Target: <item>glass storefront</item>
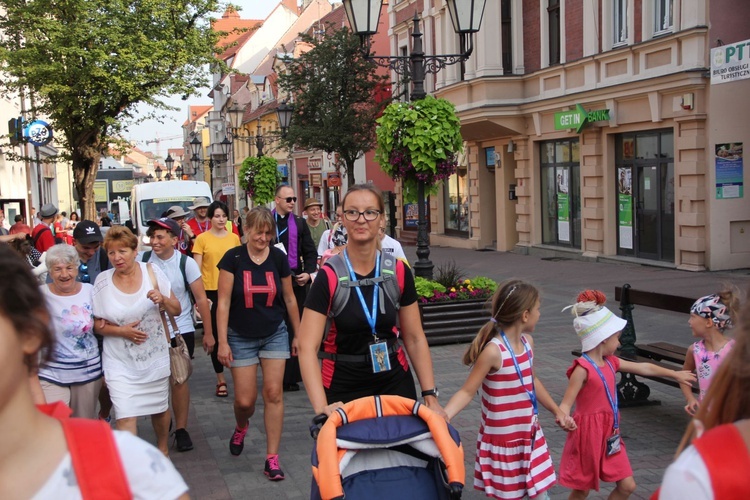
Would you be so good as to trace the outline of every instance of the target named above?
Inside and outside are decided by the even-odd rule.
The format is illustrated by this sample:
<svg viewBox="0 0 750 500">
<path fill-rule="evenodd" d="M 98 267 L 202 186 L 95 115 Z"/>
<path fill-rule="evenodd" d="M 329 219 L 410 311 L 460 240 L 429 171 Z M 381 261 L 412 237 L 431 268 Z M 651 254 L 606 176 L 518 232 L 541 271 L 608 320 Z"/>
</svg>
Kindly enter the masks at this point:
<svg viewBox="0 0 750 500">
<path fill-rule="evenodd" d="M 675 244 L 674 232 L 675 214 L 674 179 L 674 141 L 673 130 L 664 130 L 623 134 L 616 136 L 616 179 L 618 234 L 618 254 L 656 260 L 674 262 Z"/>
<path fill-rule="evenodd" d="M 468 237 L 469 221 L 469 209 L 467 175 L 467 168 L 459 166 L 456 173 L 451 176 L 445 183 L 445 189 L 443 190 L 445 194 L 445 234 Z"/>
<path fill-rule="evenodd" d="M 575 138 L 540 143 L 541 151 L 542 241 L 545 244 L 575 248 L 581 248 L 580 168 L 579 157 L 579 140 Z"/>
</svg>

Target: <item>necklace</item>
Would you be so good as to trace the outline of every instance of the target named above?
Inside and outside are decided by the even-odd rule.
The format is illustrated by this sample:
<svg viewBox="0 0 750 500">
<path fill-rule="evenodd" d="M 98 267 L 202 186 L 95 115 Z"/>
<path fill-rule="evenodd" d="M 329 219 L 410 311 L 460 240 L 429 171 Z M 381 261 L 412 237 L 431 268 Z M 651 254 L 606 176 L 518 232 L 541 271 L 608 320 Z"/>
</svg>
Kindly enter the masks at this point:
<svg viewBox="0 0 750 500">
<path fill-rule="evenodd" d="M 258 264 L 262 262 L 266 257 L 266 249 L 263 250 L 260 255 L 256 256 L 251 253 L 249 246 L 248 248 L 248 254 L 254 262 Z"/>
</svg>

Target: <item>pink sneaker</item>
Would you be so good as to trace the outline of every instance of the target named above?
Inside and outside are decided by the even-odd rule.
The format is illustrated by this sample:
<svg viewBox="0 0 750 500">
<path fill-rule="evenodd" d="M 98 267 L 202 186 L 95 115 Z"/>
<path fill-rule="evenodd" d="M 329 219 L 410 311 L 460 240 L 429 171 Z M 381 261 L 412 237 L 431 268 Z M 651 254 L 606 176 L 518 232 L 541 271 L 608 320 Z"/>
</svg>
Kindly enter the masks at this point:
<svg viewBox="0 0 750 500">
<path fill-rule="evenodd" d="M 250 425 L 246 425 L 243 429 L 236 427 L 232 436 L 229 447 L 232 455 L 236 456 L 240 455 L 243 450 L 244 446 L 244 440 Z"/>
<path fill-rule="evenodd" d="M 280 469 L 278 461 L 278 455 L 274 455 L 265 460 L 264 474 L 272 481 L 277 481 L 284 480 L 285 478 L 283 471 Z"/>
</svg>

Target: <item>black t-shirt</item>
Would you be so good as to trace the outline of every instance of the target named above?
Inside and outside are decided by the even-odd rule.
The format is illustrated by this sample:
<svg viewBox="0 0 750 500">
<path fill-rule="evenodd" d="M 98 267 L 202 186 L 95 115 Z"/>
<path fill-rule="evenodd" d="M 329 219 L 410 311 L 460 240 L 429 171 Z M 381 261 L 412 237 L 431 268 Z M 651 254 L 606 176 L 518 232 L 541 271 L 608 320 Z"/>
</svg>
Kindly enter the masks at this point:
<svg viewBox="0 0 750 500">
<path fill-rule="evenodd" d="M 254 338 L 265 338 L 276 332 L 286 313 L 286 308 L 283 300 L 281 278 L 289 277 L 291 273 L 286 255 L 280 250 L 271 246 L 269 255 L 263 263 L 259 264 L 254 263 L 248 253 L 247 246 L 244 245 L 228 250 L 217 266 L 220 270 L 226 270 L 234 275 L 234 279 L 229 314 L 229 327 L 243 337 Z"/>
<path fill-rule="evenodd" d="M 351 288 L 349 299 L 340 315 L 333 320 L 335 335 L 328 334 L 324 347 L 324 351 L 355 355 L 369 354 L 369 345 L 373 339 L 371 329 L 355 288 Z M 327 316 L 331 302 L 327 272 L 319 271 L 306 300 L 305 307 Z M 390 346 L 397 337 L 396 323 L 398 312 L 383 292 L 385 311 L 384 315 L 379 303 L 376 319 L 376 331 L 379 339 L 388 341 Z M 400 300 L 401 307 L 407 306 L 416 302 L 417 296 L 412 274 L 402 261 L 398 261 L 396 266 L 403 266 L 404 286 Z M 359 287 L 369 311 L 372 306 L 374 285 Z M 372 271 L 365 276 L 356 274 L 357 280 L 365 278 L 372 278 L 376 275 L 374 266 Z"/>
</svg>

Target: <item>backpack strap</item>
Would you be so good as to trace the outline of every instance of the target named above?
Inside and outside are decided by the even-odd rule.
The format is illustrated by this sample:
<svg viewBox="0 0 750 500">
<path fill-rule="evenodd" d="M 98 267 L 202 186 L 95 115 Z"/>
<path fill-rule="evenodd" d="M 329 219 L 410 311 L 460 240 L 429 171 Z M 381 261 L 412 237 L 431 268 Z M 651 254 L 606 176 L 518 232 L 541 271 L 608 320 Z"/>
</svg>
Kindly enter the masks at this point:
<svg viewBox="0 0 750 500">
<path fill-rule="evenodd" d="M 119 500 L 132 498 L 131 492 L 115 442 L 112 431 L 106 422 L 92 419 L 62 418 L 61 422 L 82 498 L 85 500 L 103 498 Z"/>
<path fill-rule="evenodd" d="M 195 305 L 195 300 L 191 289 L 187 279 L 186 273 L 186 269 L 187 255 L 180 252 L 180 258 L 179 267 L 183 278 L 185 289 L 189 296 L 191 303 Z"/>
<path fill-rule="evenodd" d="M 742 470 L 750 471 L 750 453 L 747 448 L 744 439 L 735 425 L 730 423 L 718 426 L 707 431 L 692 443 L 700 454 L 708 471 L 711 482 L 714 498 L 718 499 L 731 498 L 736 498 L 737 493 L 741 491 L 750 491 L 750 475 L 737 473 Z M 726 466 L 730 461 L 734 465 L 731 467 Z"/>
<path fill-rule="evenodd" d="M 110 265 L 110 263 L 109 259 L 107 255 L 107 251 L 102 247 L 100 245 L 99 254 L 99 267 L 100 271 L 104 271 L 109 269 Z"/>
<path fill-rule="evenodd" d="M 147 250 L 149 251 L 145 251 L 142 255 L 142 262 L 147 263 L 150 259 L 152 252 L 151 250 Z"/>
<path fill-rule="evenodd" d="M 51 229 L 47 226 L 46 226 L 41 230 L 33 237 L 32 242 L 32 246 L 36 247 L 35 246 L 37 242 L 41 236 L 45 231 L 50 231 L 51 233 Z"/>
</svg>

